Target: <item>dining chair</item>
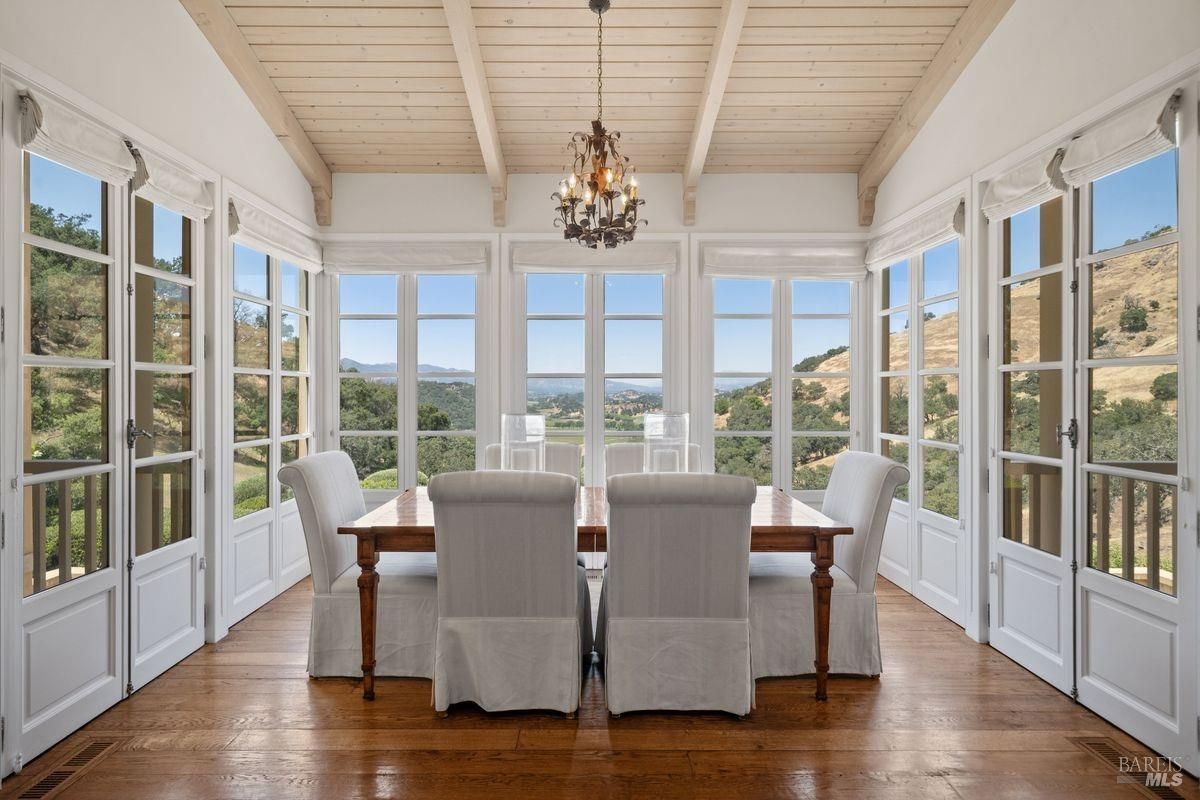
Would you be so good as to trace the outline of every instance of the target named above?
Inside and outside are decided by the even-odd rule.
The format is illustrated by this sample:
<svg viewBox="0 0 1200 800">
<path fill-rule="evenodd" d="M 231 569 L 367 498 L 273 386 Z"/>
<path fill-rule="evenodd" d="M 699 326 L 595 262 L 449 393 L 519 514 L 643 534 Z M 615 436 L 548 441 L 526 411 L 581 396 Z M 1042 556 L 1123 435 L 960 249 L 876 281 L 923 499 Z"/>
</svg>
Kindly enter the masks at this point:
<svg viewBox="0 0 1200 800">
<path fill-rule="evenodd" d="M 608 562 L 602 591 L 596 650 L 601 653 L 607 706 L 613 716 L 632 710 L 717 710 L 743 716 L 753 707 L 754 687 L 751 671 L 748 577 L 751 510 L 757 491 L 752 479 L 734 476 L 658 473 L 617 475 L 607 480 L 609 511 L 607 534 Z"/>
<path fill-rule="evenodd" d="M 545 471 L 579 478 L 582 464 L 582 449 L 580 445 L 572 443 L 556 442 L 545 442 Z M 489 470 L 501 470 L 502 456 L 502 445 L 494 443 L 485 447 L 484 469 Z"/>
<path fill-rule="evenodd" d="M 830 626 L 829 657 L 830 672 L 878 676 L 882 668 L 877 618 L 876 579 L 886 523 L 896 487 L 908 481 L 908 469 L 880 455 L 854 451 L 837 456 L 823 500 L 822 512 L 834 520 L 854 527 L 853 535 L 835 537 Z M 812 570 L 811 556 L 806 553 L 753 553 L 750 558 L 750 615 L 754 678 L 815 673 Z"/>
<path fill-rule="evenodd" d="M 290 487 L 295 495 L 307 548 L 313 588 L 312 612 L 309 641 L 308 674 L 314 677 L 342 676 L 362 677 L 362 655 L 358 577 L 362 573 L 357 563 L 355 537 L 337 534 L 337 528 L 362 516 L 366 509 L 356 470 L 348 454 L 340 451 L 328 451 L 301 458 L 279 468 L 279 481 Z M 437 615 L 437 577 L 434 553 L 383 553 L 376 567 L 378 583 L 375 675 L 431 678 Z"/>
<path fill-rule="evenodd" d="M 645 447 L 643 443 L 637 442 L 607 444 L 605 448 L 605 463 L 606 477 L 624 474 L 642 473 L 644 469 L 644 457 Z M 700 444 L 688 443 L 688 472 L 695 473 L 703 472 Z"/>
<path fill-rule="evenodd" d="M 433 477 L 428 489 L 434 512 L 438 586 L 438 613 L 434 668 L 434 706 L 441 715 L 454 703 L 472 701 L 485 710 L 547 709 L 574 715 L 578 707 L 583 677 L 591 663 L 592 635 L 590 598 L 585 569 L 577 564 L 575 507 L 577 482 L 573 477 L 545 472 L 507 471 L 450 472 Z"/>
</svg>

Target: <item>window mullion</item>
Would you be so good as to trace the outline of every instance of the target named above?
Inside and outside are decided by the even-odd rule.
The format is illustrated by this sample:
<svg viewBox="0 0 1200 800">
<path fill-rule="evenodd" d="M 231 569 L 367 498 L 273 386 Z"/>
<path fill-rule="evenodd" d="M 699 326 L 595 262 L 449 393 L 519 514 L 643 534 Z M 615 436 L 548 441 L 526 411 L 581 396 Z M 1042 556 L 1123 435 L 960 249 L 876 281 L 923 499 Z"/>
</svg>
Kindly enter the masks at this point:
<svg viewBox="0 0 1200 800">
<path fill-rule="evenodd" d="M 586 484 L 591 485 L 601 485 L 603 476 L 604 414 L 604 305 L 603 274 L 589 274 L 585 280 L 585 401 L 584 405 L 585 451 L 584 455 Z"/>
</svg>

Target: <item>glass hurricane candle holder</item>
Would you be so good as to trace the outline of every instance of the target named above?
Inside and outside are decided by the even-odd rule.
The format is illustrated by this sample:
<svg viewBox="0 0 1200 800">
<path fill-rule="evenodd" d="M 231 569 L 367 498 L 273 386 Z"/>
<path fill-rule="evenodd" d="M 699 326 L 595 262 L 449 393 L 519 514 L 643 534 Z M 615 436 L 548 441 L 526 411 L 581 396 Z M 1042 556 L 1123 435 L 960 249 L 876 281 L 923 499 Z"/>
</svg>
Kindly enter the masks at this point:
<svg viewBox="0 0 1200 800">
<path fill-rule="evenodd" d="M 501 446 L 501 470 L 545 471 L 545 418 L 541 415 L 511 414 L 502 414 Z"/>
<path fill-rule="evenodd" d="M 685 413 L 647 413 L 644 418 L 644 460 L 643 469 L 645 473 L 662 472 L 688 472 L 689 415 Z"/>
</svg>

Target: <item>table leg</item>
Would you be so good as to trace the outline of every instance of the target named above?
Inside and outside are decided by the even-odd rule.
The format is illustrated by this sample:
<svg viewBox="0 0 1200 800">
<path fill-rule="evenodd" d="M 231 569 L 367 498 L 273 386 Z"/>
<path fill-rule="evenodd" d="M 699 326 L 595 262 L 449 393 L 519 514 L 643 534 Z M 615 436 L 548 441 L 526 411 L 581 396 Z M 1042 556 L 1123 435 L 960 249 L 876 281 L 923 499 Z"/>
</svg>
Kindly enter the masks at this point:
<svg viewBox="0 0 1200 800">
<path fill-rule="evenodd" d="M 812 554 L 814 569 L 811 575 L 814 597 L 815 654 L 816 692 L 816 700 L 823 701 L 827 699 L 827 688 L 829 668 L 829 634 L 831 599 L 833 580 L 829 571 L 833 563 L 833 536 L 817 536 L 816 550 Z"/>
<path fill-rule="evenodd" d="M 375 700 L 375 677 L 374 672 L 376 664 L 375 651 L 376 615 L 377 592 L 379 577 L 375 569 L 377 559 L 373 539 L 360 538 L 358 542 L 358 561 L 361 571 L 358 581 L 360 597 L 360 620 L 362 649 L 363 699 Z"/>
</svg>

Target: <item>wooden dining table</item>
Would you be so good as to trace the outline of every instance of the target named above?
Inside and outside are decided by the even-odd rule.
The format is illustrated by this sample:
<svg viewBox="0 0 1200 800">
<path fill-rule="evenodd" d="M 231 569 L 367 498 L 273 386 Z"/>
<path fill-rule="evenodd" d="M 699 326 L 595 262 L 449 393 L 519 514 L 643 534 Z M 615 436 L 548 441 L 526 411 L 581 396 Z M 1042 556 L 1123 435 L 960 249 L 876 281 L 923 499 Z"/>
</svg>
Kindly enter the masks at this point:
<svg viewBox="0 0 1200 800">
<path fill-rule="evenodd" d="M 853 528 L 836 522 L 781 490 L 761 486 L 751 509 L 751 552 L 809 552 L 814 566 L 811 576 L 814 601 L 816 699 L 825 700 L 827 696 L 830 610 L 833 580 L 829 571 L 833 564 L 835 536 L 853 534 Z M 357 562 L 361 570 L 358 580 L 360 599 L 363 685 L 363 698 L 370 701 L 375 697 L 375 641 L 377 596 L 379 577 L 375 568 L 380 552 L 435 552 L 434 509 L 424 486 L 405 491 L 352 523 L 339 527 L 338 533 L 357 538 Z M 578 552 L 605 552 L 607 532 L 607 504 L 604 487 L 582 487 L 577 505 Z"/>
</svg>

